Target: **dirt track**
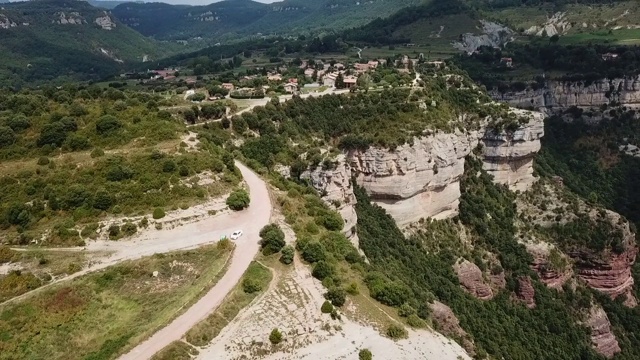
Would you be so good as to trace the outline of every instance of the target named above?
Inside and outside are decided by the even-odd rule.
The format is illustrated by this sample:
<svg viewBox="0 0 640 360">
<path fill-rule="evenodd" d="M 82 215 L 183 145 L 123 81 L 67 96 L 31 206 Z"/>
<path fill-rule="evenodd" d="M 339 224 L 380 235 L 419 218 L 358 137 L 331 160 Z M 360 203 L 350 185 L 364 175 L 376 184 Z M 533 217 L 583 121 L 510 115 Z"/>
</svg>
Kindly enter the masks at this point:
<svg viewBox="0 0 640 360">
<path fill-rule="evenodd" d="M 251 204 L 247 210 L 236 213 L 226 214 L 209 221 L 202 222 L 194 225 L 197 229 L 192 226 L 185 226 L 147 243 L 134 245 L 129 253 L 139 257 L 161 252 L 166 252 L 185 247 L 194 247 L 209 242 L 218 240 L 221 235 L 228 235 L 237 229 L 243 229 L 244 235 L 237 240 L 231 263 L 227 271 L 214 287 L 194 305 L 164 328 L 120 358 L 124 360 L 143 359 L 148 359 L 171 342 L 178 340 L 192 327 L 206 317 L 218 307 L 226 295 L 237 283 L 259 250 L 259 230 L 269 222 L 272 210 L 268 190 L 265 183 L 254 173 L 242 165 L 238 165 L 250 190 Z"/>
</svg>

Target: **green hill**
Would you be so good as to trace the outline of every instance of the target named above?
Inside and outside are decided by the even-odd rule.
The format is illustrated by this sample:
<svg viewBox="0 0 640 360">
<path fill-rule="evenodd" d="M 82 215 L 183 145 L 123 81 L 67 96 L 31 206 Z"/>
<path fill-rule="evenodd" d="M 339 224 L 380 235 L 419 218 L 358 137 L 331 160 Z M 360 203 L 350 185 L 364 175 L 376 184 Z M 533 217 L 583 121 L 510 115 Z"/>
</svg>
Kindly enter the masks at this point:
<svg viewBox="0 0 640 360">
<path fill-rule="evenodd" d="M 378 17 L 386 17 L 405 7 L 420 4 L 424 0 L 375 0 L 359 2 L 351 0 L 290 0 L 269 4 L 264 4 L 249 0 L 226 0 L 204 6 L 167 5 L 163 3 L 123 4 L 116 7 L 112 12 L 119 20 L 145 35 L 161 39 L 191 39 L 199 37 L 217 39 L 226 39 L 261 34 L 290 34 L 295 35 L 306 32 L 318 32 L 324 30 L 334 31 L 363 25 Z"/>
<path fill-rule="evenodd" d="M 0 12 L 0 84 L 18 85 L 27 82 L 60 78 L 83 79 L 98 78 L 116 71 L 125 64 L 144 60 L 145 56 L 153 58 L 160 54 L 155 43 L 117 21 L 110 13 L 94 7 L 83 1 L 55 1 L 48 0 L 4 4 Z"/>
</svg>

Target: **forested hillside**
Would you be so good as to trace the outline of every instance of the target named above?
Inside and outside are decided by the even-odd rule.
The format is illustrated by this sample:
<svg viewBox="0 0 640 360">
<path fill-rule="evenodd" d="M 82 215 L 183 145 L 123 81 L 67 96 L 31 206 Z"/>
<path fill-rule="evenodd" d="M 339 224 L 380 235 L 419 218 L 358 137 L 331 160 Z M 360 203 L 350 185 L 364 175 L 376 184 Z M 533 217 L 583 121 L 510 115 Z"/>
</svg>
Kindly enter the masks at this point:
<svg viewBox="0 0 640 360">
<path fill-rule="evenodd" d="M 153 58 L 171 51 L 169 44 L 161 53 L 155 43 L 117 21 L 113 16 L 101 9 L 95 8 L 84 1 L 55 1 L 43 0 L 5 4 L 0 11 L 0 28 L 0 82 L 4 85 L 19 85 L 36 81 L 61 79 L 97 79 L 103 76 L 112 75 L 129 63 L 143 61 L 146 57 Z"/>
<path fill-rule="evenodd" d="M 268 4 L 264 4 L 249 0 L 227 0 L 203 6 L 186 6 L 155 3 L 137 4 L 128 3 L 117 6 L 112 12 L 118 19 L 143 34 L 158 39 L 174 39 L 187 40 L 200 37 L 207 39 L 231 39 L 261 34 L 267 35 L 282 34 L 295 36 L 311 32 L 316 33 L 322 31 L 335 31 L 365 24 L 378 17 L 386 17 L 407 6 L 418 4 L 423 0 L 378 0 L 362 2 L 355 2 L 347 0 L 316 1 L 306 0 L 289 0 Z"/>
</svg>

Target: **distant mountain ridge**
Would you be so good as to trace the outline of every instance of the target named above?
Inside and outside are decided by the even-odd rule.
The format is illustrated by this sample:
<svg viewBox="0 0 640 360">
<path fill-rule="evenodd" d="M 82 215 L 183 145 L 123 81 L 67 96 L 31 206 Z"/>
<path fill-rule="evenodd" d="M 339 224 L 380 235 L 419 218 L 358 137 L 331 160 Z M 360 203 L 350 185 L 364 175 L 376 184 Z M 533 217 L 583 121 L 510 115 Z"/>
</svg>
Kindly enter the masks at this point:
<svg viewBox="0 0 640 360">
<path fill-rule="evenodd" d="M 376 18 L 389 16 L 398 10 L 408 6 L 420 4 L 425 0 L 371 0 L 367 1 L 343 0 L 289 0 L 268 4 L 261 3 L 250 0 L 226 0 L 203 6 L 170 5 L 162 3 L 122 4 L 115 7 L 112 12 L 120 21 L 147 36 L 163 39 L 217 38 L 234 37 L 261 34 L 294 34 L 312 31 L 339 30 L 363 25 Z"/>
<path fill-rule="evenodd" d="M 108 11 L 94 7 L 85 1 L 41 0 L 3 4 L 0 11 L 0 81 L 8 79 L 10 84 L 39 79 L 54 79 L 62 76 L 73 78 L 99 77 L 117 71 L 124 63 L 141 61 L 148 57 L 154 57 L 159 54 L 154 42 L 120 23 Z"/>
</svg>

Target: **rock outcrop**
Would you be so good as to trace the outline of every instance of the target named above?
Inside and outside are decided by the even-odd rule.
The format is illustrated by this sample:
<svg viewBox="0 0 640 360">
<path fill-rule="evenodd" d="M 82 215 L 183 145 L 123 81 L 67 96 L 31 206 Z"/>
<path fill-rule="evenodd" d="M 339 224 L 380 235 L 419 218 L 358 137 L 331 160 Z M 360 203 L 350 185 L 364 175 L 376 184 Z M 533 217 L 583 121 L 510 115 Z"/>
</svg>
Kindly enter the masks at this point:
<svg viewBox="0 0 640 360">
<path fill-rule="evenodd" d="M 478 131 L 463 132 L 458 130 L 452 133 L 437 132 L 430 135 L 414 138 L 411 143 L 400 146 L 393 150 L 374 147 L 364 150 L 352 150 L 346 155 L 358 184 L 364 188 L 374 202 L 385 209 L 401 227 L 424 218 L 444 219 L 455 216 L 458 212 L 459 199 L 461 195 L 459 182 L 464 170 L 464 158 L 482 141 L 483 148 L 484 169 L 493 175 L 496 182 L 509 185 L 512 190 L 526 190 L 535 180 L 533 173 L 533 159 L 540 147 L 540 139 L 544 134 L 542 114 L 528 111 L 514 109 L 517 115 L 529 117 L 530 121 L 512 134 L 505 131 L 499 133 L 485 128 Z"/>
<path fill-rule="evenodd" d="M 104 12 L 104 15 L 100 17 L 96 18 L 94 22 L 104 30 L 113 30 L 117 26 L 116 24 L 107 13 L 108 12 Z"/>
<path fill-rule="evenodd" d="M 621 351 L 617 340 L 611 329 L 611 325 L 607 315 L 603 309 L 599 306 L 593 306 L 591 309 L 585 324 L 591 331 L 591 339 L 594 349 L 600 354 L 607 358 L 612 358 L 613 356 Z"/>
<path fill-rule="evenodd" d="M 454 133 L 440 133 L 413 139 L 412 143 L 400 146 L 394 150 L 372 147 L 364 151 L 351 151 L 348 155 L 357 183 L 365 189 L 373 201 L 385 209 L 396 221 L 401 226 L 426 218 L 443 219 L 457 214 L 460 194 L 459 181 L 464 171 L 464 159 L 477 144 L 477 133 L 467 134 L 458 131 Z"/>
<path fill-rule="evenodd" d="M 525 244 L 527 251 L 533 256 L 533 260 L 531 267 L 538 275 L 541 281 L 547 286 L 558 290 L 562 289 L 562 286 L 572 277 L 573 272 L 568 263 L 568 259 L 558 250 L 550 250 L 549 245 L 541 244 Z M 552 264 L 549 258 L 551 251 L 555 251 L 558 257 L 567 262 L 566 266 L 560 266 Z"/>
<path fill-rule="evenodd" d="M 80 13 L 76 12 L 65 13 L 63 12 L 59 12 L 54 14 L 54 20 L 51 21 L 54 23 L 64 25 L 79 25 L 86 24 L 86 21 L 81 17 Z"/>
<path fill-rule="evenodd" d="M 489 94 L 494 98 L 499 101 L 508 103 L 513 106 L 521 107 L 548 108 L 567 108 L 572 106 L 583 107 L 596 107 L 614 102 L 633 107 L 640 107 L 640 76 L 626 78 L 604 79 L 590 83 L 576 82 L 548 81 L 545 88 L 534 90 L 529 89 L 524 91 L 502 93 L 494 91 Z"/>
<path fill-rule="evenodd" d="M 482 300 L 490 300 L 494 295 L 490 286 L 485 282 L 482 271 L 473 263 L 466 260 L 458 261 L 454 266 L 454 270 L 458 278 L 463 289 L 465 290 L 475 297 Z"/>
<path fill-rule="evenodd" d="M 17 24 L 9 19 L 6 15 L 0 14 L 0 29 L 7 29 L 12 28 L 17 26 Z"/>
<path fill-rule="evenodd" d="M 459 320 L 451 309 L 446 305 L 438 301 L 434 301 L 430 306 L 432 313 L 432 318 L 436 326 L 437 330 L 446 336 L 462 340 L 460 345 L 467 351 L 469 355 L 474 356 L 475 354 L 475 347 L 469 336 L 459 324 Z"/>
<path fill-rule="evenodd" d="M 344 155 L 340 155 L 335 159 L 333 159 L 334 167 L 330 169 L 326 169 L 321 166 L 306 172 L 302 174 L 301 178 L 308 179 L 313 187 L 320 193 L 322 198 L 330 206 L 339 212 L 345 222 L 343 232 L 354 244 L 357 248 L 358 244 L 357 234 L 355 232 L 355 227 L 357 223 L 357 215 L 355 211 L 356 200 L 351 183 L 351 168 Z"/>
<path fill-rule="evenodd" d="M 540 139 L 544 136 L 544 117 L 541 113 L 518 111 L 514 110 L 519 116 L 532 116 L 530 122 L 512 133 L 503 132 L 497 133 L 490 130 L 486 131 L 482 139 L 483 145 L 483 168 L 494 177 L 495 182 L 507 185 L 513 190 L 525 191 L 536 181 L 533 172 L 533 159 L 541 147 Z"/>
<path fill-rule="evenodd" d="M 523 301 L 525 305 L 529 308 L 535 308 L 536 305 L 535 300 L 535 290 L 532 285 L 531 278 L 527 276 L 523 276 L 518 278 L 518 284 L 516 292 L 516 295 L 519 300 Z"/>
<path fill-rule="evenodd" d="M 628 222 L 622 222 L 620 214 L 610 211 L 606 211 L 607 217 L 621 232 L 623 251 L 619 253 L 608 251 L 604 253 L 593 253 L 587 250 L 577 250 L 569 253 L 575 262 L 577 276 L 582 280 L 590 287 L 608 295 L 613 299 L 624 295 L 625 303 L 629 306 L 636 306 L 636 300 L 632 294 L 632 288 L 634 284 L 634 280 L 632 274 L 632 267 L 635 261 L 638 250 L 635 241 L 635 235 L 631 230 Z"/>
</svg>

